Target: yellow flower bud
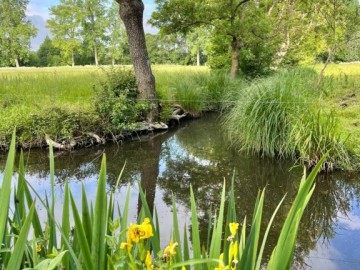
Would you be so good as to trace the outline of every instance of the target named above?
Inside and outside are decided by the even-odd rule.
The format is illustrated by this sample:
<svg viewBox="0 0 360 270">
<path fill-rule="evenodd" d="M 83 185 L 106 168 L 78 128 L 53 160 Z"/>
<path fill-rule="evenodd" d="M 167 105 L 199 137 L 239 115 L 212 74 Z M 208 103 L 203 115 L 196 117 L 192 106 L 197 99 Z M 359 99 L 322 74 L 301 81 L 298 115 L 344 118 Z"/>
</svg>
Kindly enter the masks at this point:
<svg viewBox="0 0 360 270">
<path fill-rule="evenodd" d="M 231 235 L 234 237 L 236 235 L 239 225 L 239 223 L 231 223 L 229 224 Z"/>
<path fill-rule="evenodd" d="M 146 268 L 147 270 L 151 270 L 152 268 L 152 260 L 151 255 L 149 251 L 147 251 L 147 253 L 145 261 Z"/>
</svg>

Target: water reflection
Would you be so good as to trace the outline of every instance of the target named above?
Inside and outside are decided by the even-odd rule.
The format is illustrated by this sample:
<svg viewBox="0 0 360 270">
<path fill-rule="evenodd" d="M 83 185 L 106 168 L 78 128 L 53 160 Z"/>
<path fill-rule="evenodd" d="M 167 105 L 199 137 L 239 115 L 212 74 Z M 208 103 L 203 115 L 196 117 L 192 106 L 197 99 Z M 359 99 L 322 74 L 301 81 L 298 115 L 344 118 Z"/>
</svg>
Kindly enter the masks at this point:
<svg viewBox="0 0 360 270">
<path fill-rule="evenodd" d="M 269 258 L 278 236 L 279 231 L 295 195 L 302 172 L 301 168 L 291 168 L 292 163 L 281 160 L 272 160 L 239 154 L 228 147 L 216 119 L 217 115 L 211 115 L 193 122 L 187 122 L 177 129 L 154 137 L 146 137 L 119 145 L 115 145 L 81 150 L 70 153 L 57 153 L 55 158 L 57 182 L 60 192 L 65 179 L 69 179 L 72 190 L 80 193 L 80 182 L 84 182 L 90 198 L 95 195 L 96 181 L 100 167 L 100 160 L 103 153 L 107 155 L 108 182 L 110 186 L 116 182 L 119 173 L 126 160 L 127 164 L 118 193 L 116 197 L 122 204 L 126 186 L 131 184 L 131 214 L 135 220 L 141 206 L 138 196 L 137 181 L 145 189 L 150 209 L 157 208 L 162 226 L 162 236 L 165 246 L 171 232 L 171 217 L 170 206 L 173 193 L 179 209 L 181 225 L 189 224 L 190 203 L 189 198 L 189 189 L 192 185 L 197 200 L 198 210 L 203 239 L 205 240 L 210 204 L 215 210 L 219 201 L 224 177 L 228 186 L 235 170 L 235 187 L 237 214 L 239 221 L 246 216 L 250 221 L 257 192 L 266 187 L 263 223 L 263 230 L 280 200 L 287 195 L 271 230 L 264 258 Z M 338 173 L 330 176 L 319 177 L 314 194 L 304 215 L 299 233 L 294 264 L 294 268 L 325 269 L 321 266 L 327 265 L 333 269 L 355 269 L 360 266 L 355 260 L 360 254 L 355 238 L 360 241 L 360 212 L 358 202 L 360 187 L 357 175 Z M 34 150 L 27 154 L 27 178 L 42 190 L 48 190 L 48 156 L 42 151 Z M 4 162 L 5 156 L 0 156 L 0 172 Z"/>
</svg>

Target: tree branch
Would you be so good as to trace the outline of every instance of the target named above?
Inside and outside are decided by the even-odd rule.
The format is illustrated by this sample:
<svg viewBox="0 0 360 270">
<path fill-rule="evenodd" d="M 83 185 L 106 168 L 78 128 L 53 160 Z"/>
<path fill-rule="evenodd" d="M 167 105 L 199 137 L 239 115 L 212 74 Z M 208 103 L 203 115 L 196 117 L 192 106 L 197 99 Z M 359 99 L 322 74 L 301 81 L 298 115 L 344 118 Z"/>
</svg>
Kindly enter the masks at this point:
<svg viewBox="0 0 360 270">
<path fill-rule="evenodd" d="M 233 13 L 234 14 L 235 14 L 241 5 L 246 4 L 244 3 L 251 1 L 249 0 L 243 0 L 241 1 L 236 5 L 234 10 Z"/>
</svg>

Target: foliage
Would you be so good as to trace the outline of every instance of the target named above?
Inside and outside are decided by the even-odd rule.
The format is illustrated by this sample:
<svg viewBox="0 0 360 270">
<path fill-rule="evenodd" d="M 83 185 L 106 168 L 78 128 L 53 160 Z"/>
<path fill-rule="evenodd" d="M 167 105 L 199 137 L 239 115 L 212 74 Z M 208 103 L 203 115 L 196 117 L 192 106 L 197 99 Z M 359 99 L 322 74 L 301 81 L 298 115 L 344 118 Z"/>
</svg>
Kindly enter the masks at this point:
<svg viewBox="0 0 360 270">
<path fill-rule="evenodd" d="M 93 53 L 95 62 L 95 66 L 99 64 L 100 56 L 105 54 L 105 43 L 107 39 L 106 31 L 104 30 L 108 29 L 109 23 L 110 22 L 107 16 L 108 9 L 107 7 L 108 1 L 88 0 L 84 0 L 80 11 L 83 17 L 81 21 L 82 25 L 82 31 L 81 35 L 83 39 L 84 44 L 86 44 L 85 48 Z"/>
<path fill-rule="evenodd" d="M 148 108 L 148 104 L 144 101 L 138 102 L 137 99 L 138 93 L 136 79 L 133 70 L 124 68 L 112 68 L 108 70 L 104 70 L 104 77 L 99 81 L 100 88 L 95 97 L 95 110 L 103 120 L 105 122 L 107 122 L 117 130 L 122 130 L 130 127 L 136 122 L 142 120 L 142 115 Z"/>
<path fill-rule="evenodd" d="M 1 131 L 0 148 L 7 149 L 10 131 L 14 126 L 16 121 L 18 144 L 26 148 L 43 146 L 45 143 L 45 134 L 46 134 L 56 141 L 67 142 L 80 135 L 87 132 L 98 132 L 102 130 L 102 124 L 99 118 L 95 113 L 89 112 L 85 112 L 79 113 L 78 111 L 54 106 L 46 107 L 39 111 L 35 112 L 23 107 L 19 108 L 15 104 L 16 112 L 13 110 L 7 110 L 8 114 L 1 127 Z"/>
<path fill-rule="evenodd" d="M 243 42 L 243 32 L 239 31 L 242 27 L 244 18 L 248 18 L 248 16 L 243 16 L 243 11 L 247 8 L 251 9 L 252 7 L 251 1 L 238 1 L 229 3 L 226 1 L 219 1 L 215 2 L 211 1 L 199 1 L 157 0 L 157 9 L 152 15 L 151 23 L 160 28 L 161 31 L 165 33 L 179 32 L 187 32 L 201 26 L 211 26 L 213 30 L 212 33 L 217 32 L 224 36 L 229 36 L 228 48 L 231 48 L 232 56 L 232 75 L 236 75 L 237 72 L 238 56 L 239 51 Z"/>
<path fill-rule="evenodd" d="M 228 59 L 232 58 L 231 57 L 231 53 L 229 47 L 229 45 L 231 38 L 223 34 L 217 33 L 215 33 L 209 37 L 209 42 L 207 45 L 208 56 L 208 60 L 207 64 L 213 69 L 230 69 L 231 65 L 230 61 Z"/>
<path fill-rule="evenodd" d="M 126 43 L 126 35 L 124 26 L 120 19 L 119 14 L 119 7 L 117 3 L 113 1 L 109 10 L 108 15 L 109 26 L 108 29 L 110 33 L 108 43 L 108 50 L 112 65 L 114 65 L 116 61 L 118 61 L 122 59 L 125 52 L 124 49 Z"/>
<path fill-rule="evenodd" d="M 30 49 L 30 38 L 36 35 L 37 31 L 31 23 L 26 17 L 25 11 L 29 1 L 25 0 L 14 1 L 10 0 L 2 0 L 0 3 L 0 66 L 18 66 L 20 60 L 27 60 Z"/>
<path fill-rule="evenodd" d="M 47 36 L 43 42 L 40 46 L 39 50 L 37 51 L 38 61 L 39 61 L 38 65 L 43 67 L 50 66 L 59 66 L 63 64 L 60 54 L 60 50 L 57 48 L 52 44 L 52 40 Z"/>
<path fill-rule="evenodd" d="M 186 43 L 183 35 L 177 34 L 166 35 L 152 34 L 146 34 L 146 40 L 147 48 L 151 62 L 155 64 L 176 64 L 185 65 L 189 64 L 190 60 L 190 56 L 188 52 L 189 49 Z"/>
<path fill-rule="evenodd" d="M 227 264 L 230 268 L 253 269 L 261 269 L 263 262 L 263 253 L 270 228 L 282 201 L 275 210 L 269 222 L 261 242 L 260 231 L 264 201 L 264 190 L 258 194 L 248 235 L 246 217 L 241 226 L 237 221 L 235 210 L 234 180 L 230 188 L 227 211 L 225 208 L 226 188 L 224 183 L 221 194 L 220 206 L 209 221 L 209 242 L 203 250 L 201 247 L 196 202 L 192 187 L 190 191 L 192 230 L 191 228 L 192 256 L 190 257 L 189 244 L 185 227 L 184 239 L 181 239 L 175 200 L 172 205 L 173 217 L 173 228 L 170 243 L 165 249 L 160 249 L 160 227 L 156 212 L 151 213 L 143 190 L 139 184 L 139 193 L 142 205 L 138 218 L 138 224 L 128 224 L 130 189 L 127 190 L 124 207 L 115 212 L 114 190 L 106 191 L 106 156 L 102 161 L 94 205 L 89 205 L 83 185 L 81 209 L 76 205 L 72 193 L 66 181 L 63 197 L 63 212 L 61 224 L 55 219 L 54 210 L 55 201 L 54 186 L 54 153 L 50 146 L 50 172 L 51 192 L 50 197 L 41 198 L 36 191 L 25 179 L 24 158 L 20 155 L 19 167 L 17 177 L 17 187 L 12 196 L 11 184 L 14 171 L 15 151 L 15 132 L 14 132 L 1 186 L 0 208 L 9 210 L 11 195 L 16 201 L 13 211 L 0 211 L 0 234 L 7 236 L 2 239 L 2 251 L 0 261 L 5 268 L 16 269 L 53 269 L 57 267 L 68 269 L 175 269 L 179 268 L 186 269 L 190 266 L 200 270 L 202 265 L 209 269 L 224 269 Z M 301 181 L 298 193 L 282 227 L 278 241 L 266 269 L 287 269 L 291 267 L 299 224 L 305 208 L 314 190 L 313 184 L 324 159 L 322 159 L 306 179 L 305 175 Z M 48 215 L 45 229 L 41 223 L 32 193 L 36 196 L 36 201 L 46 209 Z M 75 229 L 70 231 L 70 207 L 72 210 Z M 115 186 L 115 191 L 122 175 L 122 170 Z M 28 234 L 31 228 L 33 230 L 32 237 Z M 55 245 L 60 239 L 61 245 Z"/>
<path fill-rule="evenodd" d="M 320 0 L 319 3 L 321 11 L 320 14 L 321 15 L 319 19 L 323 22 L 319 28 L 322 34 L 321 37 L 323 38 L 325 46 L 324 50 L 329 51 L 330 57 L 344 47 L 352 34 L 359 29 L 360 23 L 360 13 L 359 4 L 357 1 L 337 0 Z"/>
<path fill-rule="evenodd" d="M 77 0 L 61 0 L 59 4 L 50 8 L 50 14 L 53 16 L 47 22 L 47 26 L 51 31 L 53 38 L 53 45 L 60 49 L 61 54 L 65 61 L 69 64 L 75 65 L 75 59 L 74 61 L 75 54 L 79 49 L 81 40 L 79 36 L 79 29 L 83 14 L 81 12 L 81 1 Z"/>
<path fill-rule="evenodd" d="M 207 58 L 207 54 L 206 45 L 208 44 L 210 31 L 207 27 L 199 27 L 188 33 L 187 32 L 186 43 L 188 44 L 190 51 L 193 64 L 195 64 L 195 62 L 197 66 L 199 66 L 205 62 L 206 62 Z"/>
<path fill-rule="evenodd" d="M 283 71 L 271 77 L 254 82 L 239 95 L 236 103 L 225 117 L 224 125 L 233 144 L 240 149 L 272 157 L 276 156 L 297 158 L 311 168 L 326 152 L 330 152 L 326 162 L 325 169 L 331 170 L 335 167 L 342 169 L 353 169 L 357 167 L 352 161 L 350 151 L 346 143 L 346 138 L 338 127 L 338 121 L 331 115 L 318 110 L 319 99 L 325 89 L 317 89 L 315 82 L 317 76 L 316 72 L 306 69 L 298 69 L 288 72 Z"/>
</svg>

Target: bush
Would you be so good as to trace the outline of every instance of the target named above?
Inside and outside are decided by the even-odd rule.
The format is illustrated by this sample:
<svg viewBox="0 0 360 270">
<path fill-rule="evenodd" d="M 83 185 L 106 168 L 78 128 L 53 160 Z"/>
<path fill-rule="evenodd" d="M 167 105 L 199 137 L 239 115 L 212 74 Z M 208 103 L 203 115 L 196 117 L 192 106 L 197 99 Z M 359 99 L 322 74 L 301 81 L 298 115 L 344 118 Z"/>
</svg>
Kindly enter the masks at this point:
<svg viewBox="0 0 360 270">
<path fill-rule="evenodd" d="M 137 100 L 138 93 L 136 79 L 133 70 L 125 68 L 112 68 L 109 70 L 104 70 L 104 77 L 99 81 L 100 90 L 97 91 L 95 95 L 95 110 L 104 122 L 110 124 L 111 128 L 119 130 L 127 129 L 131 128 L 134 123 L 138 121 L 143 120 L 142 115 L 148 108 L 148 103 L 139 103 Z"/>
</svg>

